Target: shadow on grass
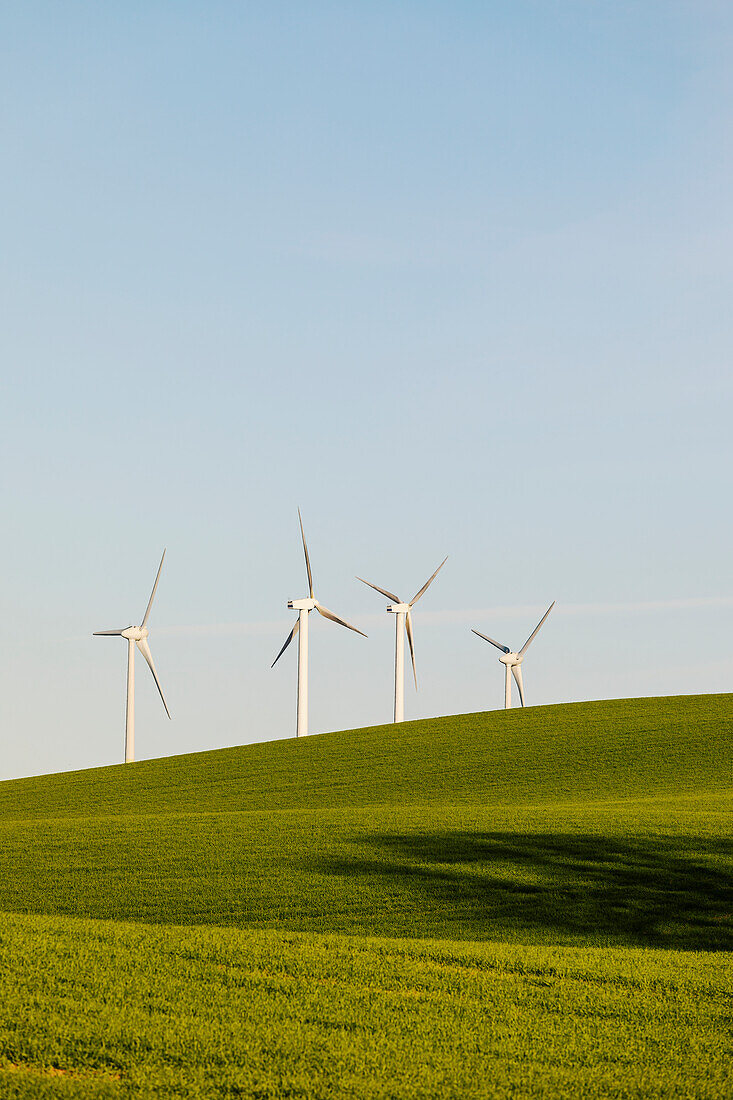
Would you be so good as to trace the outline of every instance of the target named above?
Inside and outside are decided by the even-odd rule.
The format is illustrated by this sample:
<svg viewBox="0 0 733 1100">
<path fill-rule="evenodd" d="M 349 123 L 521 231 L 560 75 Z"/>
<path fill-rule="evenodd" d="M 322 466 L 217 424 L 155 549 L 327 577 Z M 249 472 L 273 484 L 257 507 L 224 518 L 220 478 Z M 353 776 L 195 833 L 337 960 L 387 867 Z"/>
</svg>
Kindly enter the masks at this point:
<svg viewBox="0 0 733 1100">
<path fill-rule="evenodd" d="M 438 833 L 369 836 L 365 842 L 379 853 L 374 859 L 323 860 L 319 868 L 330 874 L 367 878 L 393 898 L 396 923 L 398 910 L 406 905 L 423 909 L 426 927 L 421 931 L 416 925 L 413 935 L 435 935 L 438 923 L 443 925 L 440 934 L 449 935 L 451 922 L 462 936 L 471 931 L 479 938 L 491 938 L 503 932 L 530 933 L 561 942 L 578 941 L 696 950 L 733 950 L 733 877 L 731 873 L 732 841 L 686 838 L 620 840 L 579 834 L 477 833 L 446 831 Z"/>
</svg>

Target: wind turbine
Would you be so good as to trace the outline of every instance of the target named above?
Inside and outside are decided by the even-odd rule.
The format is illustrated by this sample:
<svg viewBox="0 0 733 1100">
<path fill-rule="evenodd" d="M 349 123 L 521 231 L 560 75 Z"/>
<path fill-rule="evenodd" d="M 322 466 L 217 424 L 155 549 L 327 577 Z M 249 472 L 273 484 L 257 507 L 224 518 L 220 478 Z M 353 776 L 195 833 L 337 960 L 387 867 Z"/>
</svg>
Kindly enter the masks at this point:
<svg viewBox="0 0 733 1100">
<path fill-rule="evenodd" d="M 501 644 L 484 634 L 472 628 L 472 632 L 501 650 L 504 655 L 498 660 L 505 665 L 505 709 L 511 709 L 511 687 L 510 670 L 516 682 L 519 692 L 521 706 L 525 707 L 521 666 L 527 650 L 556 603 L 553 601 L 519 652 L 512 652 L 509 647 Z"/>
<path fill-rule="evenodd" d="M 323 606 L 315 599 L 312 574 L 300 510 L 298 509 L 299 520 L 309 587 L 309 598 L 288 601 L 288 609 L 298 610 L 298 617 L 285 642 L 271 666 L 273 667 L 295 637 L 299 635 L 298 648 L 297 714 L 296 737 L 308 736 L 308 616 L 314 608 L 321 616 L 366 637 L 364 633 L 340 618 Z"/>
<path fill-rule="evenodd" d="M 161 573 L 166 550 L 164 549 L 150 598 L 142 622 L 140 626 L 131 626 L 126 629 L 94 632 L 94 636 L 121 636 L 128 641 L 127 691 L 126 706 L 125 763 L 134 762 L 134 668 L 135 646 L 139 649 L 150 668 L 167 714 L 171 718 L 156 671 L 147 638 L 149 633 L 146 625 L 148 620 Z"/>
<path fill-rule="evenodd" d="M 404 602 L 395 594 L 361 578 L 356 578 L 394 602 L 387 607 L 387 612 L 394 614 L 396 623 L 395 666 L 394 723 L 404 721 L 404 636 L 402 630 L 403 621 L 410 649 L 413 673 L 416 690 L 417 684 L 411 611 L 414 605 L 423 595 L 447 560 L 447 556 L 428 580 L 408 604 Z"/>
</svg>

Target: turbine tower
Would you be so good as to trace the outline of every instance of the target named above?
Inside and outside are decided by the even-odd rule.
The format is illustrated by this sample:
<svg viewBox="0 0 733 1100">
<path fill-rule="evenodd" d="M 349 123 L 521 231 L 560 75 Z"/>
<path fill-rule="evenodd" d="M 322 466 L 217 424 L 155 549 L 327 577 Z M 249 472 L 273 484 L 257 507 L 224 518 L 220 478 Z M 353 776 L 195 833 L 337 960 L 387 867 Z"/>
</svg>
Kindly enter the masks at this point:
<svg viewBox="0 0 733 1100">
<path fill-rule="evenodd" d="M 135 645 L 139 649 L 149 666 L 169 719 L 170 715 L 156 671 L 147 638 L 148 634 L 147 623 L 160 577 L 165 556 L 164 550 L 150 597 L 141 626 L 131 626 L 126 629 L 94 632 L 94 636 L 120 636 L 126 639 L 128 643 L 127 687 L 126 710 L 125 753 L 125 763 L 134 762 L 134 669 Z"/>
<path fill-rule="evenodd" d="M 296 737 L 308 736 L 308 617 L 311 611 L 315 610 L 323 617 L 363 636 L 368 637 L 364 633 L 340 618 L 323 606 L 315 599 L 312 574 L 300 510 L 298 509 L 299 520 L 309 587 L 309 598 L 288 601 L 288 609 L 298 610 L 298 617 L 293 628 L 271 666 L 275 665 L 292 640 L 298 635 L 297 723 L 296 728 Z"/>
<path fill-rule="evenodd" d="M 525 654 L 531 643 L 556 603 L 553 601 L 519 652 L 512 652 L 509 647 L 501 644 L 481 632 L 472 629 L 473 633 L 502 651 L 503 655 L 498 660 L 505 665 L 505 709 L 511 709 L 511 685 L 510 670 L 516 682 L 520 697 L 521 707 L 525 706 L 521 667 Z"/>
<path fill-rule="evenodd" d="M 411 612 L 412 608 L 425 592 L 447 560 L 447 556 L 428 580 L 409 603 L 404 602 L 395 594 L 361 578 L 356 578 L 394 602 L 387 607 L 387 612 L 394 614 L 396 626 L 395 659 L 394 723 L 404 722 L 404 637 L 402 629 L 403 623 L 409 644 L 416 690 L 417 684 Z"/>
</svg>

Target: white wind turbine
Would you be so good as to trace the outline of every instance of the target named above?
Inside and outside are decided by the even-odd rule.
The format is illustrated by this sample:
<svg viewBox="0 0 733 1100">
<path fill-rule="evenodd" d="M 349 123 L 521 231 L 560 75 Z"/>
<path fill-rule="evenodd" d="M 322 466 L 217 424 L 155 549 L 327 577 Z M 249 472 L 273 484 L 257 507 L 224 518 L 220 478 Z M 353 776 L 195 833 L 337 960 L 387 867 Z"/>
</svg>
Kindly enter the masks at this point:
<svg viewBox="0 0 733 1100">
<path fill-rule="evenodd" d="M 501 644 L 484 634 L 472 628 L 472 632 L 501 650 L 504 655 L 498 660 L 505 665 L 505 709 L 511 709 L 511 685 L 510 670 L 517 684 L 522 708 L 525 705 L 521 667 L 525 654 L 531 643 L 545 621 L 555 604 L 554 600 L 519 652 L 512 652 L 509 647 Z"/>
<path fill-rule="evenodd" d="M 362 578 L 356 577 L 361 581 L 391 600 L 394 604 L 387 606 L 387 612 L 395 614 L 396 620 L 394 718 L 395 723 L 402 722 L 404 718 L 404 637 L 402 629 L 403 621 L 410 649 L 415 686 L 417 690 L 417 683 L 411 613 L 412 608 L 425 592 L 447 560 L 447 556 L 428 580 L 409 603 L 402 602 L 398 596 Z"/>
<path fill-rule="evenodd" d="M 315 599 L 312 574 L 300 511 L 298 508 L 298 513 L 309 586 L 309 598 L 288 601 L 288 609 L 298 610 L 298 617 L 293 628 L 271 666 L 273 667 L 295 636 L 299 635 L 298 652 L 297 711 L 296 737 L 307 736 L 308 732 L 308 616 L 314 608 L 320 615 L 361 635 L 367 637 L 364 633 L 332 613 Z"/>
<path fill-rule="evenodd" d="M 135 646 L 139 649 L 150 668 L 168 717 L 171 717 L 160 685 L 147 639 L 149 633 L 146 625 L 148 620 L 161 573 L 165 554 L 164 549 L 150 598 L 141 625 L 118 630 L 94 632 L 94 636 L 121 636 L 128 641 L 127 691 L 126 706 L 125 763 L 134 762 L 134 668 Z"/>
</svg>

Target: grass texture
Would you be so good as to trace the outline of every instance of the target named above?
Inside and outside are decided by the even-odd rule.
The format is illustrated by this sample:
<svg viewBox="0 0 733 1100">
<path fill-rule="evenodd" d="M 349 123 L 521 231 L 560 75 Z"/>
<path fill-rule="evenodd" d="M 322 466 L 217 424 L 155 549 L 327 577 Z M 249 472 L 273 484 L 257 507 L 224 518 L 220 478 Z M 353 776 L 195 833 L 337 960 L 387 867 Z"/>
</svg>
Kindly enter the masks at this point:
<svg viewBox="0 0 733 1100">
<path fill-rule="evenodd" d="M 730 752 L 733 727 L 733 696 L 707 696 L 601 702 L 449 717 L 0 784 L 0 1097 L 187 1097 L 720 1096 L 731 1068 L 728 1035 L 733 934 Z"/>
<path fill-rule="evenodd" d="M 13 916 L 0 932 L 0 1094 L 5 1098 L 255 1097 L 268 1098 L 374 1097 L 378 1098 L 598 1096 L 695 1096 L 717 1100 L 729 1094 L 730 1054 L 726 1031 L 730 1006 L 720 985 L 719 957 L 708 954 L 476 944 L 153 926 Z M 20 979 L 14 973 L 19 954 L 26 960 Z"/>
</svg>

